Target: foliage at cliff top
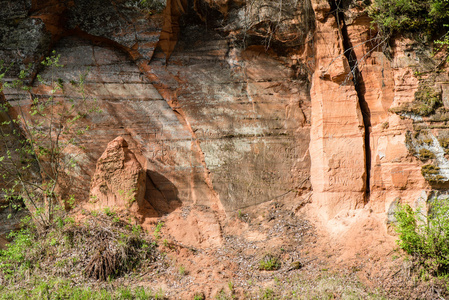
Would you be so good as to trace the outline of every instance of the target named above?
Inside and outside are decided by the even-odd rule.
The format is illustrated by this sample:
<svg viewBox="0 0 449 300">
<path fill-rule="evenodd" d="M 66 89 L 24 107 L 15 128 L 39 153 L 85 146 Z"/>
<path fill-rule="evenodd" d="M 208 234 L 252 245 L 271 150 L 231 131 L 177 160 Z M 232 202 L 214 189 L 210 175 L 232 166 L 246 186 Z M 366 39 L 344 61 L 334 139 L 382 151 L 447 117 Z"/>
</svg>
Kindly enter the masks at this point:
<svg viewBox="0 0 449 300">
<path fill-rule="evenodd" d="M 432 34 L 442 29 L 445 24 L 449 24 L 449 0 L 373 0 L 369 10 L 370 16 L 384 34 L 390 34 L 394 32 L 420 32 L 428 34 Z"/>
</svg>

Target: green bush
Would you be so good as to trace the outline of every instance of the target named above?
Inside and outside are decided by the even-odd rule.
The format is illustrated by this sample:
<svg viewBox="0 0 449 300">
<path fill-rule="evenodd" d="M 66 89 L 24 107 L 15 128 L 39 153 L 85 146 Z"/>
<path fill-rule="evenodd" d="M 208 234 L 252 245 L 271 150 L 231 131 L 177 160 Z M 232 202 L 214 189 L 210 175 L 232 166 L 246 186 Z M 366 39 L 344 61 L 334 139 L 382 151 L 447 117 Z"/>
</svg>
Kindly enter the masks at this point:
<svg viewBox="0 0 449 300">
<path fill-rule="evenodd" d="M 385 33 L 389 34 L 395 31 L 400 32 L 411 32 L 415 31 L 431 33 L 442 28 L 443 24 L 447 24 L 449 20 L 449 0 L 374 0 L 369 9 L 369 14 L 375 23 L 379 25 L 380 29 Z"/>
<path fill-rule="evenodd" d="M 24 270 L 29 269 L 31 265 L 29 258 L 29 250 L 32 246 L 34 241 L 34 234 L 30 228 L 25 228 L 16 232 L 12 232 L 8 237 L 14 239 L 14 243 L 9 244 L 5 250 L 0 250 L 0 273 L 3 273 L 7 279 L 11 278 L 18 273 L 22 274 Z"/>
<path fill-rule="evenodd" d="M 396 230 L 399 234 L 399 238 L 398 243 L 399 247 L 409 254 L 414 256 L 420 264 L 428 271 L 437 275 L 447 275 L 449 270 L 449 199 L 435 199 L 431 204 L 431 208 L 427 216 L 421 211 L 415 211 L 408 205 L 399 205 L 395 215 L 397 222 Z"/>
</svg>

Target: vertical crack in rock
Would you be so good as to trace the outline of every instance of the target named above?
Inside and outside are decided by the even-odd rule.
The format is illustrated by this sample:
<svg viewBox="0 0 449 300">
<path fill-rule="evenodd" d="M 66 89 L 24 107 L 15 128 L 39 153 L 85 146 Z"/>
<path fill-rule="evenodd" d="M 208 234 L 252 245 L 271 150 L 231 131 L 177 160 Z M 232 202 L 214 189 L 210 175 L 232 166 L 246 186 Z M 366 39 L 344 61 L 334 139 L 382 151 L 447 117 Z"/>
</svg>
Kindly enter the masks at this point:
<svg viewBox="0 0 449 300">
<path fill-rule="evenodd" d="M 365 99 L 366 87 L 362 75 L 358 66 L 358 62 L 347 29 L 344 12 L 345 1 L 341 0 L 330 0 L 329 2 L 331 6 L 331 11 L 336 19 L 343 42 L 344 54 L 348 61 L 351 70 L 353 83 L 358 97 L 360 109 L 362 114 L 364 127 L 364 144 L 365 158 L 366 180 L 366 195 L 365 202 L 369 202 L 370 188 L 371 155 L 370 141 L 371 117 L 369 107 Z"/>
</svg>

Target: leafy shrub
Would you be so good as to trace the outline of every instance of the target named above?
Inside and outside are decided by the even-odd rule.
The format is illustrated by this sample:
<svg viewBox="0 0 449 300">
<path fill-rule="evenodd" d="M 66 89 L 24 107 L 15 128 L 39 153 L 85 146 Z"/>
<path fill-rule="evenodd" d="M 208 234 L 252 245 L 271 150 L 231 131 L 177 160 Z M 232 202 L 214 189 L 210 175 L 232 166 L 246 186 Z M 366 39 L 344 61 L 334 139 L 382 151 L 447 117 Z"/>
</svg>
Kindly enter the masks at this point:
<svg viewBox="0 0 449 300">
<path fill-rule="evenodd" d="M 442 28 L 444 24 L 447 24 L 449 20 L 449 0 L 374 0 L 369 9 L 369 14 L 373 21 L 378 24 L 381 30 L 385 33 L 390 34 L 394 32 L 415 31 L 431 33 Z"/>
<path fill-rule="evenodd" d="M 396 230 L 399 234 L 398 246 L 407 253 L 416 257 L 418 262 L 428 271 L 440 275 L 448 274 L 449 270 L 449 199 L 435 199 L 431 204 L 431 208 L 427 216 L 421 211 L 415 211 L 408 205 L 399 205 L 395 216 L 397 220 Z"/>
<path fill-rule="evenodd" d="M 45 58 L 41 63 L 44 67 L 50 71 L 51 79 L 44 79 L 39 75 L 35 76 L 39 84 L 48 88 L 49 92 L 45 96 L 33 93 L 32 86 L 27 85 L 28 70 L 22 70 L 17 79 L 10 81 L 3 79 L 8 69 L 0 60 L 0 93 L 5 91 L 11 94 L 9 101 L 13 100 L 15 104 L 3 101 L 0 105 L 0 112 L 8 115 L 10 119 L 0 123 L 0 140 L 1 144 L 0 161 L 0 178 L 6 183 L 0 190 L 11 203 L 16 199 L 21 199 L 32 214 L 36 223 L 42 227 L 48 227 L 59 210 L 72 207 L 75 201 L 74 196 L 60 194 L 65 183 L 69 182 L 77 165 L 77 159 L 65 154 L 66 150 L 74 146 L 81 148 L 80 143 L 81 137 L 90 129 L 78 121 L 100 111 L 96 99 L 87 97 L 84 84 L 87 73 L 79 74 L 79 81 L 71 81 L 71 84 L 64 84 L 63 79 L 55 79 L 56 69 L 64 67 L 60 63 L 60 56 L 53 51 L 51 55 Z M 71 99 L 62 97 L 67 94 L 68 88 L 80 98 Z M 25 92 L 32 98 L 20 96 Z M 5 130 L 12 127 L 14 130 Z"/>
</svg>

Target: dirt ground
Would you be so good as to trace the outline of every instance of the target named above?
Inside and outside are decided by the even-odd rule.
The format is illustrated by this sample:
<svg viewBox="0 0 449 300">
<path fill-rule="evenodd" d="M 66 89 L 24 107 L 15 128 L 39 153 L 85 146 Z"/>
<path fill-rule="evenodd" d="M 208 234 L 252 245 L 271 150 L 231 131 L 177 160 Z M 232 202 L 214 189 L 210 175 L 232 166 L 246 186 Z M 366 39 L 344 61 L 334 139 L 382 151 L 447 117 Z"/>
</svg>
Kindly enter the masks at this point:
<svg viewBox="0 0 449 300">
<path fill-rule="evenodd" d="M 320 218 L 318 209 L 309 202 L 307 196 L 297 200 L 273 201 L 227 215 L 221 222 L 220 233 L 214 231 L 214 223 L 206 218 L 212 213 L 205 207 L 184 208 L 176 215 L 165 216 L 160 221 L 164 222 L 159 234 L 159 248 L 166 260 L 166 269 L 154 270 L 142 275 L 136 282 L 163 290 L 169 299 L 377 299 L 442 299 L 443 289 L 436 283 L 417 280 L 413 270 L 413 263 L 406 259 L 396 245 L 394 233 L 387 229 L 384 216 L 367 209 L 354 210 L 337 216 L 328 222 Z M 263 261 L 277 261 L 273 270 L 264 270 Z M 179 237 L 182 242 L 172 236 L 182 227 L 189 232 Z M 195 231 L 195 226 L 200 226 L 203 235 Z M 211 225 L 212 231 L 207 233 L 208 228 L 205 224 Z M 197 217 L 186 223 L 190 215 Z M 198 218 L 204 219 L 198 224 Z M 321 220 L 313 223 L 309 220 Z"/>
</svg>

